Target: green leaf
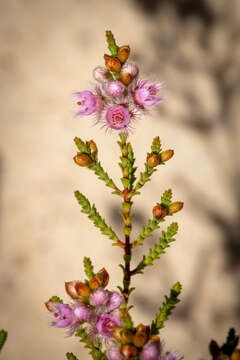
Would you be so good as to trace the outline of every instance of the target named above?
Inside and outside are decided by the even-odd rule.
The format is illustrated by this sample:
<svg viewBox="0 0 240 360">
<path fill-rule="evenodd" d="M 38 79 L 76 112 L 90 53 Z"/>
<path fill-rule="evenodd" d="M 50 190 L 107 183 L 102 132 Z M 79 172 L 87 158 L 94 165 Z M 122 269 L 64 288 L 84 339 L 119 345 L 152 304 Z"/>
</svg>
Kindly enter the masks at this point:
<svg viewBox="0 0 240 360">
<path fill-rule="evenodd" d="M 151 327 L 151 333 L 154 334 L 158 334 L 158 330 L 164 327 L 164 324 L 166 320 L 167 322 L 169 316 L 171 315 L 172 311 L 176 306 L 176 304 L 180 301 L 178 297 L 180 294 L 182 288 L 180 283 L 178 281 L 171 289 L 169 297 L 165 295 L 165 301 L 162 306 L 159 310 L 158 314 L 156 315 L 156 319 L 152 322 Z"/>
<path fill-rule="evenodd" d="M 63 300 L 57 296 L 52 296 L 49 300 L 50 302 L 57 303 L 63 303 Z"/>
<path fill-rule="evenodd" d="M 72 353 L 68 353 L 70 352 L 66 353 L 66 356 L 68 360 L 78 360 L 78 358 Z"/>
<path fill-rule="evenodd" d="M 90 258 L 86 257 L 85 256 L 83 261 L 84 263 L 84 270 L 86 275 L 89 279 L 90 280 L 95 276 L 93 266 L 91 261 Z"/>
<path fill-rule="evenodd" d="M 151 148 L 152 152 L 158 154 L 159 156 L 162 150 L 161 149 L 161 144 L 159 136 L 158 136 L 154 138 L 152 142 Z"/>
<path fill-rule="evenodd" d="M 163 194 L 161 198 L 161 205 L 166 206 L 164 207 L 168 207 L 171 203 L 172 199 L 172 191 L 173 190 L 170 189 L 166 190 Z"/>
<path fill-rule="evenodd" d="M 108 226 L 105 221 L 100 215 L 97 210 L 94 204 L 92 206 L 86 197 L 78 191 L 74 191 L 76 192 L 74 194 L 79 204 L 82 208 L 82 212 L 88 214 L 88 218 L 94 223 L 94 225 L 100 229 L 101 233 L 107 236 L 112 240 L 115 242 L 119 242 L 119 240 L 117 236 L 110 226 Z"/>
<path fill-rule="evenodd" d="M 118 47 L 115 40 L 113 33 L 109 30 L 107 30 L 106 33 L 106 39 L 108 44 L 108 48 L 111 53 L 113 56 L 117 56 L 118 51 Z"/>
<path fill-rule="evenodd" d="M 1 331 L 0 329 L 0 351 L 1 351 L 7 339 L 8 335 L 7 331 L 6 331 L 2 329 Z"/>
</svg>

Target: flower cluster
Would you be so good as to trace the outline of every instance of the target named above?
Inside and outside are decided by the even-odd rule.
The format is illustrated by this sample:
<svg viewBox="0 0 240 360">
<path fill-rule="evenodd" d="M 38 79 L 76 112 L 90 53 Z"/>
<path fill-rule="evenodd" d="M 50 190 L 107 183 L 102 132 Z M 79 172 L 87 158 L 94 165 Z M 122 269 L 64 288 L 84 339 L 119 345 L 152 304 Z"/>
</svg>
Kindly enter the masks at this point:
<svg viewBox="0 0 240 360">
<path fill-rule="evenodd" d="M 112 333 L 116 326 L 120 326 L 121 324 L 119 317 L 112 313 L 122 305 L 124 299 L 121 294 L 104 289 L 107 285 L 109 277 L 104 267 L 97 275 L 88 282 L 73 281 L 67 282 L 65 284 L 66 291 L 72 300 L 72 304 L 65 304 L 57 297 L 53 297 L 44 304 L 51 313 L 51 325 L 61 328 L 67 328 L 69 336 L 73 335 L 79 327 L 81 327 L 83 324 L 88 326 L 89 336 L 93 342 L 103 339 L 112 339 Z"/>
<path fill-rule="evenodd" d="M 105 67 L 101 66 L 97 66 L 93 71 L 93 77 L 99 83 L 95 85 L 93 92 L 86 90 L 74 93 L 75 103 L 77 108 L 76 115 L 88 115 L 95 114 L 97 123 L 102 123 L 108 129 L 112 129 L 126 133 L 131 129 L 134 122 L 142 112 L 146 112 L 146 109 L 163 101 L 163 96 L 157 95 L 162 86 L 162 83 L 149 82 L 147 79 L 143 80 L 139 80 L 139 69 L 136 63 L 127 61 L 130 53 L 130 46 L 117 46 L 115 43 L 109 47 L 112 55 L 104 55 L 105 63 Z"/>
</svg>

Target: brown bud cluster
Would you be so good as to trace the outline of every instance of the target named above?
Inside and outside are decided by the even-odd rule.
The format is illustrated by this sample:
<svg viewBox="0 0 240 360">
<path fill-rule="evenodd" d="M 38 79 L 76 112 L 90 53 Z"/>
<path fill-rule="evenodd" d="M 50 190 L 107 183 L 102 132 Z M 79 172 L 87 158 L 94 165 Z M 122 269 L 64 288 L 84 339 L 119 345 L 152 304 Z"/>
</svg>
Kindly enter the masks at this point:
<svg viewBox="0 0 240 360">
<path fill-rule="evenodd" d="M 105 64 L 106 68 L 111 71 L 114 72 L 120 72 L 121 68 L 121 64 L 119 59 L 117 58 L 112 57 L 106 54 L 104 56 Z"/>
<path fill-rule="evenodd" d="M 159 165 L 160 161 L 160 159 L 158 155 L 154 153 L 149 153 L 147 156 L 146 163 L 147 161 L 147 164 L 151 167 L 155 167 Z"/>
<path fill-rule="evenodd" d="M 119 79 L 123 84 L 127 86 L 132 82 L 133 78 L 133 76 L 129 73 L 124 72 L 120 72 Z"/>
<path fill-rule="evenodd" d="M 167 212 L 166 208 L 161 205 L 157 204 L 159 205 L 154 206 L 153 211 L 153 216 L 158 219 L 164 218 L 167 214 Z"/>
<path fill-rule="evenodd" d="M 169 205 L 168 212 L 171 215 L 179 211 L 183 208 L 184 203 L 182 202 L 178 202 L 180 201 L 176 202 L 175 202 Z"/>
<path fill-rule="evenodd" d="M 150 331 L 149 327 L 144 326 L 143 324 L 139 324 L 136 329 L 136 334 L 134 334 L 133 340 L 133 344 L 137 347 L 141 347 L 147 342 L 149 335 Z"/>
<path fill-rule="evenodd" d="M 83 167 L 86 166 L 91 165 L 89 164 L 93 163 L 93 160 L 86 154 L 78 152 L 76 156 L 73 157 L 75 158 L 73 158 L 76 164 Z"/>
<path fill-rule="evenodd" d="M 121 327 L 120 326 L 116 326 L 112 334 L 112 335 L 116 341 L 117 341 L 121 344 L 127 344 L 132 342 L 133 340 L 133 336 L 132 332 Z"/>
</svg>

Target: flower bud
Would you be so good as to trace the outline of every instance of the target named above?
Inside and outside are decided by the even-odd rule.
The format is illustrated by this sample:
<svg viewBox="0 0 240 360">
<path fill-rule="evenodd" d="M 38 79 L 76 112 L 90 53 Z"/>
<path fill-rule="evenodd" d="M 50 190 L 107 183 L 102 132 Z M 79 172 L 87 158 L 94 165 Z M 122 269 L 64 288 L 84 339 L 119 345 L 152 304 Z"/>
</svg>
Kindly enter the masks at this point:
<svg viewBox="0 0 240 360">
<path fill-rule="evenodd" d="M 119 60 L 119 59 L 112 57 L 106 54 L 104 56 L 105 62 L 105 66 L 106 64 L 107 69 L 113 72 L 120 72 L 121 68 L 121 64 Z"/>
<path fill-rule="evenodd" d="M 131 75 L 133 79 L 138 75 L 139 71 L 139 69 L 137 65 L 133 62 L 127 62 L 127 63 L 123 65 L 120 73 L 120 78 L 122 74 L 126 74 L 126 73 Z"/>
<path fill-rule="evenodd" d="M 137 356 L 138 351 L 136 347 L 133 345 L 130 344 L 126 345 L 122 345 L 120 349 L 120 353 L 126 358 L 129 358 Z"/>
<path fill-rule="evenodd" d="M 160 339 L 158 336 L 154 336 L 154 339 L 152 336 L 149 342 L 145 345 L 144 346 L 141 352 L 140 357 L 141 360 L 154 360 L 159 359 L 159 356 L 161 352 L 161 346 Z"/>
<path fill-rule="evenodd" d="M 120 349 L 116 346 L 112 346 L 108 349 L 107 354 L 108 358 L 111 360 L 122 360 L 123 358 L 123 357 L 120 352 Z"/>
<path fill-rule="evenodd" d="M 107 302 L 109 298 L 109 293 L 103 289 L 101 288 L 100 288 L 97 290 L 92 294 L 91 295 L 90 300 L 90 304 L 94 306 L 105 305 Z"/>
<path fill-rule="evenodd" d="M 151 167 L 157 167 L 155 166 L 159 165 L 160 161 L 160 159 L 158 155 L 154 153 L 149 153 L 147 156 L 147 161 L 146 159 L 147 164 Z"/>
<path fill-rule="evenodd" d="M 165 208 L 161 205 L 156 205 L 153 209 L 153 216 L 158 219 L 164 218 L 167 214 L 167 212 L 166 208 Z"/>
<path fill-rule="evenodd" d="M 108 95 L 113 96 L 111 97 L 116 97 L 122 95 L 125 89 L 125 87 L 122 82 L 121 82 L 117 80 L 112 80 L 114 81 L 110 81 L 104 85 L 104 89 Z"/>
<path fill-rule="evenodd" d="M 133 340 L 133 344 L 137 347 L 141 347 L 146 343 L 148 338 L 147 339 L 147 334 L 143 332 L 139 332 L 138 334 L 138 332 L 134 335 Z"/>
<path fill-rule="evenodd" d="M 90 291 L 89 287 L 85 284 L 79 281 L 73 281 L 69 282 L 65 282 L 65 287 L 66 291 L 71 298 L 74 299 L 79 299 L 80 296 L 88 296 L 90 295 Z"/>
<path fill-rule="evenodd" d="M 184 203 L 182 202 L 175 202 L 171 204 L 170 204 L 168 209 L 168 213 L 171 215 L 179 211 L 183 208 Z"/>
<path fill-rule="evenodd" d="M 123 72 L 125 73 L 120 72 L 119 79 L 123 84 L 127 86 L 132 82 L 133 78 L 133 76 L 129 73 Z"/>
<path fill-rule="evenodd" d="M 123 63 L 128 59 L 130 52 L 130 47 L 128 45 L 124 45 L 124 46 L 119 47 L 117 56 L 119 60 Z"/>
<path fill-rule="evenodd" d="M 101 285 L 99 279 L 96 277 L 92 278 L 89 282 L 89 287 L 93 290 L 94 290 L 98 289 Z"/>
<path fill-rule="evenodd" d="M 53 312 L 54 310 L 53 302 L 49 301 L 48 301 L 44 303 L 46 307 L 49 312 Z"/>
<path fill-rule="evenodd" d="M 165 162 L 169 160 L 173 157 L 174 153 L 174 150 L 169 149 L 167 150 L 162 152 L 160 155 L 161 162 Z"/>
<path fill-rule="evenodd" d="M 231 360 L 240 360 L 240 349 L 235 349 L 231 356 Z"/>
<path fill-rule="evenodd" d="M 93 71 L 93 76 L 95 80 L 101 83 L 102 83 L 110 78 L 111 76 L 110 72 L 105 67 L 101 66 L 97 66 Z"/>
<path fill-rule="evenodd" d="M 112 335 L 116 341 L 117 341 L 122 344 L 126 344 L 132 342 L 133 338 L 133 334 L 130 331 L 126 330 L 119 326 L 117 326 L 112 333 Z"/>
<path fill-rule="evenodd" d="M 98 272 L 96 276 L 99 280 L 101 284 L 101 285 L 103 288 L 107 286 L 109 281 L 109 275 L 105 268 L 103 268 L 99 271 Z"/>
<path fill-rule="evenodd" d="M 76 164 L 83 167 L 86 166 L 91 165 L 89 164 L 93 163 L 93 160 L 86 154 L 78 152 L 76 156 L 73 157 L 75 158 L 73 158 Z"/>
<path fill-rule="evenodd" d="M 95 159 L 97 159 L 98 149 L 96 143 L 92 140 L 88 141 L 87 140 L 87 144 L 90 148 L 91 152 L 93 155 Z"/>
</svg>

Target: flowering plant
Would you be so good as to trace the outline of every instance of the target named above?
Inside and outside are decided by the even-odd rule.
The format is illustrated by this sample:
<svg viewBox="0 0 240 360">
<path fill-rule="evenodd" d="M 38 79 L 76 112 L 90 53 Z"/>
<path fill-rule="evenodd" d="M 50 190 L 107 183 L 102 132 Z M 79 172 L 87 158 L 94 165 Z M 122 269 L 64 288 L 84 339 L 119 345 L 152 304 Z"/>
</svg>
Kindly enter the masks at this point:
<svg viewBox="0 0 240 360">
<path fill-rule="evenodd" d="M 179 201 L 172 201 L 172 192 L 169 188 L 163 193 L 159 202 L 152 208 L 153 215 L 136 239 L 130 240 L 133 216 L 131 212 L 134 196 L 139 195 L 142 187 L 149 181 L 159 165 L 165 164 L 175 154 L 172 149 L 163 150 L 158 136 L 153 139 L 150 151 L 147 155 L 144 169 L 137 180 L 135 174 L 136 170 L 133 150 L 128 138 L 129 134 L 132 130 L 137 119 L 146 114 L 154 106 L 163 101 L 163 95 L 158 93 L 163 87 L 162 83 L 151 81 L 147 79 L 139 80 L 139 69 L 136 63 L 127 61 L 131 50 L 129 46 L 118 46 L 110 30 L 106 34 L 110 55 L 104 55 L 105 67 L 97 66 L 93 71 L 93 76 L 97 83 L 92 91 L 86 90 L 74 93 L 76 116 L 87 116 L 95 114 L 95 124 L 101 124 L 108 130 L 117 131 L 120 139 L 118 143 L 121 151 L 120 166 L 122 173 L 121 181 L 124 189 L 118 188 L 114 182 L 104 170 L 98 158 L 98 149 L 94 140 L 84 141 L 77 136 L 74 140 L 79 152 L 74 157 L 75 163 L 81 167 L 86 167 L 94 172 L 122 201 L 123 239 L 120 238 L 101 216 L 94 205 L 90 203 L 86 196 L 78 191 L 74 193 L 81 209 L 101 232 L 111 240 L 114 246 L 118 246 L 123 252 L 123 262 L 120 266 L 123 272 L 123 284 L 113 291 L 108 289 L 109 275 L 105 268 L 95 271 L 90 258 L 84 257 L 83 261 L 86 279 L 70 281 L 65 283 L 65 288 L 70 299 L 69 303 L 65 303 L 57 296 L 51 297 L 45 304 L 50 314 L 52 326 L 66 329 L 68 336 L 75 335 L 85 344 L 94 360 L 122 360 L 126 359 L 139 360 L 173 360 L 182 358 L 178 352 L 165 350 L 159 334 L 179 300 L 181 285 L 178 281 L 173 285 L 168 295 L 150 325 L 139 324 L 135 326 L 130 313 L 131 307 L 129 303 L 130 295 L 134 289 L 131 285 L 132 277 L 138 274 L 142 274 L 145 268 L 152 265 L 165 251 L 175 239 L 179 224 L 173 222 L 169 225 L 152 249 L 141 260 L 135 268 L 131 268 L 131 259 L 133 250 L 139 246 L 157 230 L 162 222 L 183 208 L 183 203 Z M 214 359 L 218 359 L 226 354 L 225 347 L 219 347 L 214 340 L 209 348 Z M 229 338 L 232 345 L 228 349 L 230 357 L 235 351 L 238 340 L 234 333 L 229 334 Z M 68 360 L 77 360 L 76 356 L 70 352 L 66 355 Z"/>
</svg>

